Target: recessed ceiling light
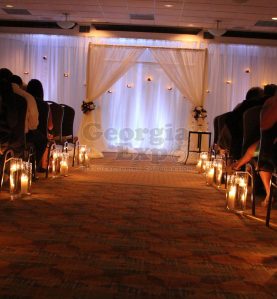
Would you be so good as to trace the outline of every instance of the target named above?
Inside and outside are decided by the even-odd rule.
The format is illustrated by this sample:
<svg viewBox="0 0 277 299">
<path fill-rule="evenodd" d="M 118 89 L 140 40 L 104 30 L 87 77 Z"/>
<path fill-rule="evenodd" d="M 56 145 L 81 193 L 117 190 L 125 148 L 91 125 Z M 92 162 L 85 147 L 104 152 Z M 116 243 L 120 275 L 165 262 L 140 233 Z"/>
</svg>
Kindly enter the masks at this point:
<svg viewBox="0 0 277 299">
<path fill-rule="evenodd" d="M 272 17 L 272 20 L 277 20 L 277 17 Z"/>
<path fill-rule="evenodd" d="M 7 8 L 13 8 L 15 6 L 8 4 L 4 6 Z"/>
<path fill-rule="evenodd" d="M 164 6 L 168 8 L 170 8 L 174 6 L 171 4 L 165 4 Z"/>
</svg>

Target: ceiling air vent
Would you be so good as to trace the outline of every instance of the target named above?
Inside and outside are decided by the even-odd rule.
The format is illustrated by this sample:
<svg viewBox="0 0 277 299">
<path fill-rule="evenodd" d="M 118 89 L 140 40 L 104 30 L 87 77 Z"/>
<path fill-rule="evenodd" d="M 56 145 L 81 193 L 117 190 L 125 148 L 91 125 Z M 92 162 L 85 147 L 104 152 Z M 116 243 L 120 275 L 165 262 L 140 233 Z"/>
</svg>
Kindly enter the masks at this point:
<svg viewBox="0 0 277 299">
<path fill-rule="evenodd" d="M 3 8 L 1 9 L 7 13 L 7 14 L 14 15 L 31 15 L 31 13 L 26 9 L 19 9 L 7 8 Z"/>
<path fill-rule="evenodd" d="M 277 21 L 271 20 L 273 21 L 260 21 L 262 20 L 258 21 L 255 23 L 255 26 L 266 27 L 277 27 Z"/>
<path fill-rule="evenodd" d="M 137 20 L 154 20 L 154 15 L 152 14 L 130 14 L 129 17 L 130 15 L 130 19 Z"/>
</svg>

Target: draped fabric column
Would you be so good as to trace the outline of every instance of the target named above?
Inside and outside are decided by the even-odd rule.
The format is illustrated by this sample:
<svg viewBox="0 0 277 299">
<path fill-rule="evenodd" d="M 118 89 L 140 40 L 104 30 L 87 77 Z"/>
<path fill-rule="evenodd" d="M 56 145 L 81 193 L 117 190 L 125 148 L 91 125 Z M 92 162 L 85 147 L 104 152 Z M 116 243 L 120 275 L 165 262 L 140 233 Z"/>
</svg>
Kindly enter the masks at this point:
<svg viewBox="0 0 277 299">
<path fill-rule="evenodd" d="M 89 46 L 87 68 L 87 102 L 95 100 L 101 96 L 105 92 L 136 62 L 138 58 L 145 49 L 142 47 L 135 47 L 96 45 L 90 43 Z M 91 111 L 83 115 L 80 126 L 78 135 L 79 137 L 80 143 L 86 144 L 93 148 L 93 157 L 99 157 L 104 156 L 97 149 L 97 144 L 101 144 L 103 141 L 101 135 L 101 119 L 95 119 L 95 111 Z"/>
<path fill-rule="evenodd" d="M 153 55 L 168 76 L 174 83 L 185 98 L 193 104 L 193 106 L 203 106 L 204 102 L 204 95 L 206 80 L 206 50 L 186 49 L 165 49 L 152 47 L 151 51 Z M 179 162 L 181 162 L 185 159 L 186 148 L 183 144 L 183 148 L 175 155 L 180 155 Z M 191 115 L 187 119 L 187 127 L 196 130 L 193 126 L 193 119 Z M 196 139 L 193 139 L 192 143 L 196 144 Z M 206 129 L 206 124 L 201 129 Z"/>
</svg>

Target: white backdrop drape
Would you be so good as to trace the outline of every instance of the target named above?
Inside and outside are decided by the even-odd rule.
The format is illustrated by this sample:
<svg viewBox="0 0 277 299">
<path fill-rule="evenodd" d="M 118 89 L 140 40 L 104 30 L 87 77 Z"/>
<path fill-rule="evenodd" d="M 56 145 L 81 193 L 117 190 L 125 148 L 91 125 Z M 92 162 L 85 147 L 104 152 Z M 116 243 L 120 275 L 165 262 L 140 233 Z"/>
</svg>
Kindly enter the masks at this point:
<svg viewBox="0 0 277 299">
<path fill-rule="evenodd" d="M 186 136 L 187 120 L 186 115 L 191 111 L 191 105 L 189 101 L 185 100 L 173 81 L 167 76 L 161 67 L 154 59 L 150 51 L 146 49 L 135 64 L 110 88 L 110 92 L 106 92 L 95 102 L 101 114 L 106 113 L 101 118 L 101 122 L 98 119 L 96 113 L 92 115 L 96 123 L 101 124 L 101 129 L 103 133 L 102 137 L 94 141 L 98 149 L 112 151 L 121 151 L 150 152 L 157 150 L 164 153 L 171 153 L 182 145 Z M 100 124 L 97 128 L 100 130 Z M 151 81 L 147 80 L 151 77 Z"/>
<path fill-rule="evenodd" d="M 33 78 L 37 78 L 42 81 L 45 92 L 45 98 L 73 106 L 76 112 L 75 127 L 75 133 L 77 133 L 82 115 L 80 107 L 82 101 L 86 99 L 86 71 L 88 47 L 89 43 L 116 45 L 137 45 L 147 47 L 155 47 L 207 49 L 208 53 L 208 80 L 206 96 L 204 104 L 208 112 L 209 127 L 212 131 L 212 121 L 215 116 L 231 109 L 237 104 L 243 100 L 248 89 L 253 86 L 262 86 L 267 83 L 277 83 L 277 48 L 266 46 L 220 44 L 201 42 L 190 42 L 117 38 L 92 38 L 46 35 L 6 34 L 2 33 L 0 37 L 0 67 L 8 67 L 16 74 L 20 75 L 26 83 Z M 104 110 L 100 113 L 106 107 L 93 111 L 93 118 L 98 120 L 102 117 L 102 121 L 106 124 L 106 116 Z M 245 69 L 251 70 L 246 74 Z M 227 84 L 228 79 L 232 84 Z M 104 99 L 100 105 L 104 105 Z M 65 73 L 70 75 L 65 77 Z"/>
</svg>

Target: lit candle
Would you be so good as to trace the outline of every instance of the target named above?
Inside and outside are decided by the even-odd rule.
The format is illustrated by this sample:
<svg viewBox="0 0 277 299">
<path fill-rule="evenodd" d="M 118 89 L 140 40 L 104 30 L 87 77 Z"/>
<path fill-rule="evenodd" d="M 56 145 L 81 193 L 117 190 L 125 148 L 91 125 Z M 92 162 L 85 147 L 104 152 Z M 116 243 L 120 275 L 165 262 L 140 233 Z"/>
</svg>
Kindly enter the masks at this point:
<svg viewBox="0 0 277 299">
<path fill-rule="evenodd" d="M 68 165 L 67 161 L 63 161 L 63 159 L 60 163 L 60 174 L 64 176 L 67 176 L 68 174 Z"/>
<path fill-rule="evenodd" d="M 246 182 L 244 178 L 239 178 L 239 185 L 240 193 L 239 191 L 241 204 L 242 209 L 245 209 L 246 204 L 247 192 L 247 186 Z"/>
<path fill-rule="evenodd" d="M 203 152 L 200 154 L 200 158 L 203 160 L 207 160 L 208 158 L 208 153 L 207 152 Z"/>
<path fill-rule="evenodd" d="M 222 166 L 218 166 L 216 172 L 216 183 L 219 188 L 221 186 L 222 172 L 223 174 L 222 167 Z"/>
<path fill-rule="evenodd" d="M 206 168 L 207 160 L 203 160 L 202 163 L 202 170 L 205 171 L 206 171 Z"/>
<path fill-rule="evenodd" d="M 214 175 L 214 168 L 212 165 L 211 168 L 209 168 L 207 175 L 207 184 L 211 185 L 213 181 Z"/>
<path fill-rule="evenodd" d="M 236 187 L 237 186 L 234 185 L 230 186 L 230 188 L 228 192 L 228 207 L 230 208 L 234 208 L 236 195 Z"/>
<path fill-rule="evenodd" d="M 88 165 L 89 160 L 88 155 L 89 154 L 85 153 L 85 164 Z"/>
<path fill-rule="evenodd" d="M 10 177 L 10 191 L 13 192 L 14 192 L 15 186 L 14 176 L 11 174 Z"/>
<path fill-rule="evenodd" d="M 79 155 L 79 162 L 81 165 L 84 161 L 84 155 L 85 154 L 81 153 Z"/>
<path fill-rule="evenodd" d="M 27 194 L 28 192 L 28 176 L 26 174 L 22 174 L 21 177 L 21 193 L 23 194 Z"/>
<path fill-rule="evenodd" d="M 12 173 L 18 170 L 18 166 L 16 164 L 12 164 L 10 168 L 10 172 Z"/>
<path fill-rule="evenodd" d="M 244 179 L 245 178 L 239 178 L 239 186 L 242 187 L 246 187 L 246 183 Z"/>
<path fill-rule="evenodd" d="M 84 165 L 87 161 L 86 160 L 87 153 L 86 148 L 86 146 L 80 146 L 79 155 L 79 165 L 80 163 L 83 167 Z"/>
<path fill-rule="evenodd" d="M 200 172 L 201 170 L 202 165 L 202 161 L 203 160 L 199 159 L 196 166 L 197 171 Z"/>
</svg>

